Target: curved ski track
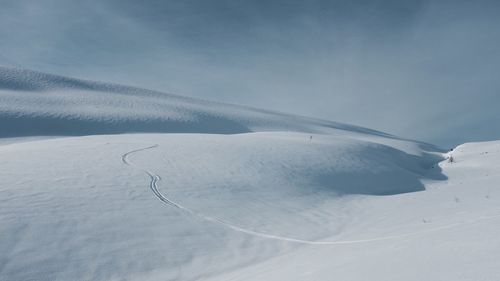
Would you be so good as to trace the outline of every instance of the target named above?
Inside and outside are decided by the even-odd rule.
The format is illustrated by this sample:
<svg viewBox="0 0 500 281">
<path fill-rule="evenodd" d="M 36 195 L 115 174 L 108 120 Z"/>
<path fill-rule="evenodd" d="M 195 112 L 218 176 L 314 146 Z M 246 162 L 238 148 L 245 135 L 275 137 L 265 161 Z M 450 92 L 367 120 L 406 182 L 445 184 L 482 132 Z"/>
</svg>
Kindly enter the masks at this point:
<svg viewBox="0 0 500 281">
<path fill-rule="evenodd" d="M 149 186 L 157 198 L 166 204 L 186 212 L 201 219 L 219 224 L 235 231 L 258 237 L 296 243 L 315 245 L 329 245 L 352 244 L 372 242 L 402 238 L 419 235 L 452 228 L 463 225 L 477 223 L 483 221 L 500 217 L 500 214 L 485 216 L 465 221 L 414 232 L 366 239 L 350 240 L 325 241 L 317 240 L 318 241 L 300 239 L 289 237 L 269 234 L 251 230 L 240 227 L 215 217 L 207 216 L 193 210 L 178 203 L 173 201 L 160 192 L 158 188 L 158 183 L 161 179 L 160 176 L 152 172 L 141 168 L 130 162 L 129 157 L 131 154 L 159 147 L 159 145 L 155 144 L 150 146 L 133 150 L 122 155 L 122 162 L 127 165 L 131 166 L 147 174 L 150 178 L 150 182 Z"/>
</svg>

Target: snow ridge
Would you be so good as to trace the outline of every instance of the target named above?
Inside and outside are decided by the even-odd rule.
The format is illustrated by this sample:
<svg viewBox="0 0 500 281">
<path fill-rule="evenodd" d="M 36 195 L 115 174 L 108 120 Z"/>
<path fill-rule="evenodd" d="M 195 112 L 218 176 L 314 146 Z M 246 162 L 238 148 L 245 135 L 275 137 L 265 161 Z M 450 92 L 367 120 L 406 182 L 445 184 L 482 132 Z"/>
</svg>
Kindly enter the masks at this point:
<svg viewBox="0 0 500 281">
<path fill-rule="evenodd" d="M 27 70 L 0 67 L 0 137 L 34 136 L 41 135 L 85 135 L 126 133 L 130 132 L 207 133 L 229 134 L 262 131 L 289 131 L 311 133 L 341 133 L 345 131 L 389 137 L 393 137 L 381 132 L 352 125 L 246 107 L 207 101 L 149 90 L 115 84 L 76 79 Z"/>
</svg>

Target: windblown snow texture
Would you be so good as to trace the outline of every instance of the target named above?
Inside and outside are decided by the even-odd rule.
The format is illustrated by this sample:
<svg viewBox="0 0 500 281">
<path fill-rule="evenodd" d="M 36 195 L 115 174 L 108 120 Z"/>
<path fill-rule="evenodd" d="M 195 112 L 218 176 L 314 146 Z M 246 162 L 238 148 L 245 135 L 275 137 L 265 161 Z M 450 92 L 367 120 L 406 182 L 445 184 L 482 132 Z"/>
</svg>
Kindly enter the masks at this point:
<svg viewBox="0 0 500 281">
<path fill-rule="evenodd" d="M 11 280 L 322 280 L 495 280 L 500 275 L 498 225 L 500 217 L 500 161 L 500 142 L 467 144 L 447 153 L 431 145 L 404 139 L 368 129 L 327 121 L 199 100 L 131 87 L 67 78 L 25 70 L 0 68 L 0 138 L 0 149 L 0 279 Z M 444 161 L 452 155 L 454 162 Z"/>
<path fill-rule="evenodd" d="M 32 71 L 0 67 L 0 137 L 8 137 L 46 135 L 78 135 L 109 134 L 133 132 L 163 132 L 216 133 L 229 134 L 259 131 L 291 131 L 313 133 L 322 133 L 337 130 L 345 130 L 362 133 L 383 134 L 369 129 L 327 121 L 308 118 L 239 106 L 211 102 L 148 90 L 112 84 L 75 79 L 52 75 Z"/>
</svg>

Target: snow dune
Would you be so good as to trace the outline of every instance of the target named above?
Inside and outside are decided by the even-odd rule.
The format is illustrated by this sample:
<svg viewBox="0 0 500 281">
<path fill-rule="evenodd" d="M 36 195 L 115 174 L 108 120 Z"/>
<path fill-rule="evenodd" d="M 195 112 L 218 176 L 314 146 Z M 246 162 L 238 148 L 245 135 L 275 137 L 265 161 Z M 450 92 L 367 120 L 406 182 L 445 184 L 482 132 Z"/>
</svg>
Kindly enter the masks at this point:
<svg viewBox="0 0 500 281">
<path fill-rule="evenodd" d="M 343 136 L 315 135 L 311 141 L 308 134 L 283 132 L 262 132 L 232 135 L 208 134 L 140 134 L 73 137 L 0 145 L 1 197 L 0 226 L 2 230 L 1 274 L 11 280 L 30 280 L 43 276 L 44 280 L 98 280 L 129 279 L 136 280 L 195 280 L 208 278 L 309 245 L 328 244 L 342 244 L 346 241 L 384 238 L 418 230 L 421 218 L 413 218 L 407 228 L 381 233 L 362 227 L 358 221 L 364 214 L 362 204 L 364 196 L 419 191 L 424 189 L 421 179 L 442 179 L 438 169 L 426 166 L 428 159 L 409 154 L 387 146 Z M 363 184 L 362 178 L 369 180 L 370 184 Z"/>
<path fill-rule="evenodd" d="M 287 158 L 277 161 L 276 167 L 271 167 L 271 163 L 266 163 L 268 169 L 276 171 L 292 159 L 301 165 L 287 169 L 295 180 L 307 181 L 308 185 L 321 187 L 326 185 L 340 194 L 371 194 L 382 195 L 424 190 L 420 178 L 444 178 L 438 172 L 429 168 L 440 159 L 439 149 L 430 145 L 402 139 L 369 129 L 327 121 L 237 106 L 205 101 L 125 86 L 69 78 L 20 69 L 0 68 L 0 137 L 41 136 L 61 135 L 59 136 L 147 132 L 225 134 L 286 131 L 285 138 L 296 133 L 309 134 L 299 137 L 305 140 L 282 147 L 276 157 Z M 228 148 L 226 153 L 240 157 L 245 147 Z M 323 155 L 319 159 L 310 148 L 314 144 L 322 146 Z M 327 142 L 321 137 L 325 135 L 338 137 Z M 260 148 L 273 139 L 264 139 L 260 143 Z M 206 147 L 211 151 L 217 147 Z M 366 187 L 366 181 L 373 183 Z"/>
<path fill-rule="evenodd" d="M 446 181 L 426 182 L 427 191 L 401 195 L 394 197 L 370 197 L 357 202 L 358 206 L 364 208 L 365 212 L 357 215 L 356 224 L 361 224 L 354 229 L 363 231 L 362 236 L 371 235 L 377 236 L 383 233 L 406 233 L 402 235 L 382 236 L 390 239 L 317 247 L 303 247 L 288 254 L 279 256 L 225 273 L 209 280 L 230 280 L 234 281 L 251 280 L 329 280 L 333 277 L 340 280 L 497 280 L 500 273 L 500 263 L 497 258 L 500 251 L 500 240 L 498 236 L 500 216 L 500 141 L 478 143 L 470 143 L 459 146 L 452 153 L 456 162 L 450 163 L 443 161 L 439 165 L 449 179 Z M 361 236 L 347 229 L 342 236 L 354 238 Z M 413 230 L 406 229 L 411 225 L 417 225 L 418 218 L 421 218 L 420 225 Z"/>
<path fill-rule="evenodd" d="M 26 70 L 15 69 L 0 67 L 0 137 L 34 136 L 39 135 L 80 135 L 140 132 L 161 132 L 218 133 L 229 134 L 260 131 L 291 131 L 313 133 L 329 133 L 337 130 L 384 135 L 374 130 L 327 121 L 244 107 L 200 100 L 181 96 L 119 85 L 75 79 Z"/>
<path fill-rule="evenodd" d="M 0 279 L 11 280 L 331 280 L 333 276 L 340 280 L 493 280 L 499 275 L 497 228 L 495 223 L 500 215 L 500 198 L 496 186 L 500 179 L 499 142 L 463 145 L 453 152 L 455 163 L 439 162 L 450 156 L 434 146 L 393 136 L 372 130 L 333 122 L 200 100 L 125 86 L 67 78 L 25 70 L 0 68 L 0 137 L 0 152 Z M 36 139 L 41 136 L 53 136 L 49 139 Z"/>
</svg>

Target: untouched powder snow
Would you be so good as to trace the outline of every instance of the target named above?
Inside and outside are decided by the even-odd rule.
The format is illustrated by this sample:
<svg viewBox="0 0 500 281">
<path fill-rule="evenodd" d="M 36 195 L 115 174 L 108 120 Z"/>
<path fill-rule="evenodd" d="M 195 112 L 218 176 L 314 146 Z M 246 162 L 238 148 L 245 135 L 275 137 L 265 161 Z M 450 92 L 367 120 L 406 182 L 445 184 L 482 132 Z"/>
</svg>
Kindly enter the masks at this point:
<svg viewBox="0 0 500 281">
<path fill-rule="evenodd" d="M 364 128 L 327 121 L 226 104 L 211 102 L 148 90 L 112 84 L 75 79 L 25 70 L 0 67 L 0 137 L 9 137 L 51 135 L 77 135 L 108 134 L 134 132 L 161 132 L 218 133 L 229 134 L 259 131 L 291 131 L 313 133 L 330 133 L 341 130 L 363 133 L 386 135 L 380 132 Z"/>
<path fill-rule="evenodd" d="M 371 130 L 332 122 L 204 101 L 140 89 L 62 77 L 24 70 L 0 68 L 0 136 L 0 153 L 0 280 L 496 280 L 500 274 L 498 226 L 500 219 L 500 142 L 465 144 L 448 153 L 430 145 L 399 138 Z M 453 162 L 445 160 L 452 155 Z"/>
</svg>

